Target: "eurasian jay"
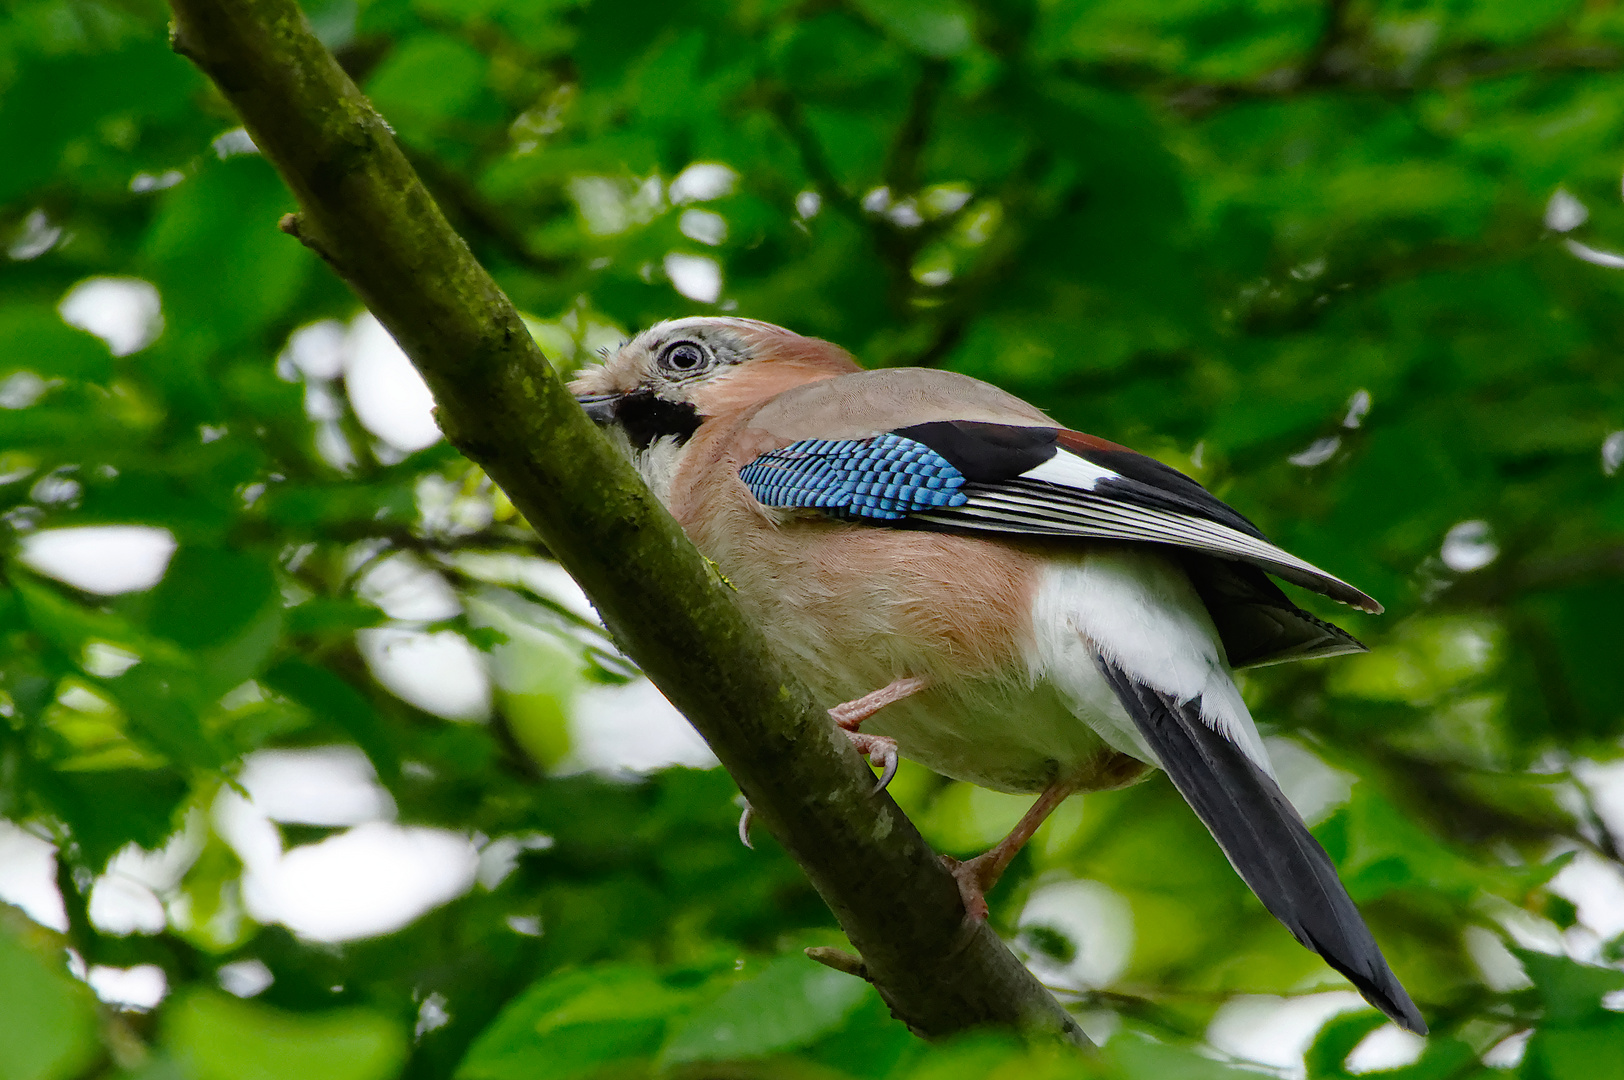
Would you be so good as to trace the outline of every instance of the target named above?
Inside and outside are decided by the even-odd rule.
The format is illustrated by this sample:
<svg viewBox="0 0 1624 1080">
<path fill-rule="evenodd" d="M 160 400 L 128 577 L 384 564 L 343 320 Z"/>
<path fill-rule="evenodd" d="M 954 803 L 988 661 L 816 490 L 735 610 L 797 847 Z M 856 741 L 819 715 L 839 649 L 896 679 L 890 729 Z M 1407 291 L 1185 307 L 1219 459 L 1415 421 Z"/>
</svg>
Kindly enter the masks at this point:
<svg viewBox="0 0 1624 1080">
<path fill-rule="evenodd" d="M 1355 638 L 1294 605 L 1267 574 L 1369 612 L 1382 608 L 1360 590 L 1271 544 L 1252 523 L 1173 468 L 1103 439 L 1067 430 L 1031 405 L 973 377 L 932 369 L 862 370 L 843 349 L 757 320 L 700 317 L 659 323 L 574 379 L 571 389 L 591 415 L 619 438 L 644 479 L 704 554 L 718 564 L 786 663 L 832 708 L 831 717 L 890 778 L 898 752 L 945 775 L 1005 792 L 1040 794 L 1011 835 L 977 859 L 950 863 L 971 918 L 986 916 L 984 894 L 1051 811 L 1072 793 L 1123 787 L 1160 766 L 1267 909 L 1401 1027 L 1424 1034 L 1423 1018 L 1387 964 L 1327 856 L 1281 791 L 1256 726 L 1232 678 L 1232 668 L 1364 651 Z"/>
</svg>

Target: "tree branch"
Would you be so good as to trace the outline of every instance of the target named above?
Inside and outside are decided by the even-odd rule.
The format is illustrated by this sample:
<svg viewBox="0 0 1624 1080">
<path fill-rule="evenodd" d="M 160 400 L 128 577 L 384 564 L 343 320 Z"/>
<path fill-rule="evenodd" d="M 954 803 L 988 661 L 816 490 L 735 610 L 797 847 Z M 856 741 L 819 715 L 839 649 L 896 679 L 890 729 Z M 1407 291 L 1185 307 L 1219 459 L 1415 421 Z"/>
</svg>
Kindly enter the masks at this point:
<svg viewBox="0 0 1624 1080">
<path fill-rule="evenodd" d="M 1073 1020 L 985 924 L 966 926 L 956 886 L 932 851 L 888 796 L 870 797 L 874 777 L 805 688 L 781 669 L 760 632 L 744 620 L 731 594 L 625 462 L 596 431 L 539 352 L 510 303 L 449 225 L 412 170 L 383 121 L 314 36 L 293 0 L 173 0 L 175 45 L 214 81 L 302 204 L 296 230 L 342 275 L 412 359 L 433 391 L 446 436 L 498 483 L 593 600 L 615 637 L 701 732 L 754 806 L 759 819 L 800 863 L 861 954 L 864 968 L 898 1017 L 925 1036 L 943 1036 L 979 1025 L 1020 1025 L 1086 1042 Z"/>
</svg>

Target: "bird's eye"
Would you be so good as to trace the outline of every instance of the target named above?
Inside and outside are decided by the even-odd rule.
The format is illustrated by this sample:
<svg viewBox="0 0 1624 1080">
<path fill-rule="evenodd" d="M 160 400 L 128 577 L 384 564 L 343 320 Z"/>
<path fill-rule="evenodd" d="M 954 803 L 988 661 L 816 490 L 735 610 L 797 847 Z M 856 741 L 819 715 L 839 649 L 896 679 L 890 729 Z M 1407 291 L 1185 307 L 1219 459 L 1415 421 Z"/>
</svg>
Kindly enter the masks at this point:
<svg viewBox="0 0 1624 1080">
<path fill-rule="evenodd" d="M 668 346 L 661 354 L 659 360 L 660 366 L 669 371 L 682 374 L 689 374 L 699 370 L 706 364 L 706 354 L 700 346 L 690 341 L 681 341 Z"/>
</svg>

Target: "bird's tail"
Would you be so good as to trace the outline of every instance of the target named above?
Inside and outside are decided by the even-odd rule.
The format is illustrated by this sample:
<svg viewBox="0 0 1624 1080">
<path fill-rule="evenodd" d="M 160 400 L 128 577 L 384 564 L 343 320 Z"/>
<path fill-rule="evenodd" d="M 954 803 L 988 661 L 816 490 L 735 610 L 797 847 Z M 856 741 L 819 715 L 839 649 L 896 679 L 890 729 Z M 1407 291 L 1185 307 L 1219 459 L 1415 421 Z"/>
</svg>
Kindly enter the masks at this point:
<svg viewBox="0 0 1624 1080">
<path fill-rule="evenodd" d="M 1182 702 L 1139 681 L 1106 658 L 1098 658 L 1104 676 L 1175 785 L 1218 842 L 1237 872 L 1274 916 L 1305 946 L 1320 954 L 1329 965 L 1344 975 L 1370 1003 L 1408 1030 L 1423 1035 L 1428 1030 L 1422 1016 L 1389 967 L 1326 854 L 1274 780 L 1233 743 L 1201 719 L 1201 698 Z"/>
</svg>

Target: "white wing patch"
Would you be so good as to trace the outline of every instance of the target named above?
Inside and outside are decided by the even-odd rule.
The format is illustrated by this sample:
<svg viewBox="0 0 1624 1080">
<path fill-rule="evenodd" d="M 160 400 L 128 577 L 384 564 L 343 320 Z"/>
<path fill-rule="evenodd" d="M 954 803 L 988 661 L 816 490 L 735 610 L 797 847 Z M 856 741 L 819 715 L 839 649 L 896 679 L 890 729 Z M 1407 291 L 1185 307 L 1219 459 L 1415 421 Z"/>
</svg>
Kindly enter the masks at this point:
<svg viewBox="0 0 1624 1080">
<path fill-rule="evenodd" d="M 1042 481 L 1060 486 L 1091 492 L 1101 480 L 1121 480 L 1122 476 L 1063 449 L 1058 449 L 1055 455 L 1038 466 L 1022 474 L 1022 479 Z"/>
</svg>

